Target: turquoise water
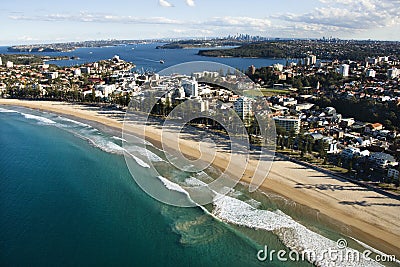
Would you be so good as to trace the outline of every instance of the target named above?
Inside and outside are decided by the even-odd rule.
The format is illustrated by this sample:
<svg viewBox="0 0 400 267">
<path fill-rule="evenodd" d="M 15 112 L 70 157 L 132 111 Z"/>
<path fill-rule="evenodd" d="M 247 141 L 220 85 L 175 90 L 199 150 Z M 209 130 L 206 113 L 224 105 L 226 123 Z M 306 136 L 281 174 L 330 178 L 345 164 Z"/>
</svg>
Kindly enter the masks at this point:
<svg viewBox="0 0 400 267">
<path fill-rule="evenodd" d="M 67 121 L 61 121 L 59 116 L 46 114 L 56 123 L 41 122 L 40 117 L 27 119 L 19 113 L 0 113 L 0 239 L 0 266 L 69 266 L 73 265 L 98 266 L 266 266 L 265 262 L 261 264 L 256 259 L 257 245 L 231 228 L 207 215 L 199 208 L 182 209 L 161 204 L 145 194 L 135 183 L 128 171 L 122 155 L 107 153 L 73 134 L 80 129 L 80 135 L 85 128 L 95 132 L 92 127 L 76 125 Z M 12 108 L 25 113 L 43 115 L 34 111 Z M 145 169 L 138 166 L 137 175 L 146 175 Z"/>
<path fill-rule="evenodd" d="M 336 244 L 332 241 L 352 234 L 335 221 L 323 220 L 319 212 L 306 208 L 272 193 L 257 192 L 249 195 L 245 186 L 238 185 L 225 201 L 220 203 L 215 202 L 202 208 L 179 208 L 160 203 L 143 192 L 134 181 L 126 166 L 121 150 L 120 132 L 97 125 L 54 114 L 16 107 L 0 107 L 0 266 L 231 266 L 311 266 L 308 262 L 257 261 L 257 251 L 268 245 L 269 249 L 291 251 L 287 248 L 300 243 L 309 247 L 325 248 Z M 174 181 L 194 181 L 188 173 L 176 170 L 162 159 L 161 151 L 153 147 L 148 149 L 164 177 Z M 158 179 L 149 175 L 148 169 L 138 165 L 133 174 L 150 179 Z M 347 238 L 350 245 L 360 251 L 361 247 Z M 264 225 L 261 230 L 254 229 L 254 222 L 258 226 Z M 143 157 L 143 151 L 138 150 L 137 158 Z"/>
</svg>

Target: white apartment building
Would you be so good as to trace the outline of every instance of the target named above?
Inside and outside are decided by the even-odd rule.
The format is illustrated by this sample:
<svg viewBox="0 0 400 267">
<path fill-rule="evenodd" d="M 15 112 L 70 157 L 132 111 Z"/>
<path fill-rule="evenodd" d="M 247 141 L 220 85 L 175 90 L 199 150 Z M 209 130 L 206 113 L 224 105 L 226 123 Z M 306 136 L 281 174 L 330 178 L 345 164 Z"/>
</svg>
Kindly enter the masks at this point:
<svg viewBox="0 0 400 267">
<path fill-rule="evenodd" d="M 291 132 L 292 128 L 297 135 L 300 131 L 300 125 L 301 121 L 300 118 L 294 117 L 274 117 L 274 120 L 276 125 L 281 127 L 287 131 L 287 132 Z"/>
<path fill-rule="evenodd" d="M 253 102 L 251 98 L 245 97 L 240 97 L 233 103 L 234 109 L 241 119 L 243 119 L 247 118 L 253 114 L 252 103 Z"/>
<path fill-rule="evenodd" d="M 186 97 L 197 97 L 198 95 L 198 82 L 195 80 L 189 80 L 185 79 L 181 81 L 181 85 L 183 88 L 185 92 Z"/>
<path fill-rule="evenodd" d="M 343 77 L 347 77 L 349 76 L 349 72 L 350 66 L 347 64 L 342 64 L 341 66 L 340 64 L 339 71 L 339 75 L 340 73 Z"/>
</svg>

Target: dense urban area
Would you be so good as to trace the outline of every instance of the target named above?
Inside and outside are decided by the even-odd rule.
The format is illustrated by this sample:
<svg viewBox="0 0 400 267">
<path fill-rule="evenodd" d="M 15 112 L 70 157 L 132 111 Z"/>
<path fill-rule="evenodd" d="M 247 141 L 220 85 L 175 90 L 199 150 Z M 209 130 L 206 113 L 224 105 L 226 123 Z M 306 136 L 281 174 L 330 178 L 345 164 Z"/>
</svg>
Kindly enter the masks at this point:
<svg viewBox="0 0 400 267">
<path fill-rule="evenodd" d="M 219 56 L 272 56 L 297 59 L 287 61 L 286 65 L 280 64 L 258 68 L 250 65 L 246 73 L 251 80 L 243 80 L 238 74 L 214 71 L 164 77 L 154 73 L 139 73 L 131 71 L 134 65 L 115 56 L 111 59 L 72 67 L 60 67 L 46 64 L 43 57 L 28 55 L 0 55 L 0 97 L 12 98 L 94 103 L 112 108 L 124 109 L 135 97 L 143 106 L 150 97 L 160 97 L 157 106 L 149 111 L 156 117 L 166 117 L 175 106 L 190 98 L 200 111 L 205 113 L 215 110 L 234 110 L 244 122 L 254 148 L 260 145 L 259 127 L 253 118 L 256 113 L 274 120 L 276 127 L 276 151 L 304 164 L 326 170 L 370 186 L 389 190 L 395 194 L 399 192 L 400 126 L 400 91 L 399 86 L 400 74 L 399 45 L 388 42 L 357 41 L 341 41 L 326 39 L 318 41 L 257 42 L 228 50 L 204 50 L 201 54 Z M 221 126 L 208 120 L 198 122 L 212 131 L 222 131 Z M 256 104 L 261 98 L 269 106 L 262 112 Z M 199 41 L 185 42 L 191 46 Z M 218 81 L 218 85 L 213 85 L 212 81 Z M 261 96 L 253 92 L 262 92 Z"/>
</svg>

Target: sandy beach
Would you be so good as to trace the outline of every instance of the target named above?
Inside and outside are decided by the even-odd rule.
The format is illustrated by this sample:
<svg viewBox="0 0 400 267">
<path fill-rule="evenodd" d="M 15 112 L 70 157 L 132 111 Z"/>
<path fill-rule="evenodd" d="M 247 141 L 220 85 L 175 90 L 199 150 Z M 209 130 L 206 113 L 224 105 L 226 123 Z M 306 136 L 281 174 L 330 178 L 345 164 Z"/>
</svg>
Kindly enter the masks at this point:
<svg viewBox="0 0 400 267">
<path fill-rule="evenodd" d="M 400 258 L 400 201 L 383 195 L 354 184 L 283 159 L 277 159 L 273 164 L 268 177 L 261 186 L 261 190 L 269 190 L 281 195 L 298 203 L 319 211 L 320 213 L 336 220 L 346 225 L 344 233 L 388 254 L 393 254 Z M 90 108 L 86 106 L 58 102 L 13 100 L 9 99 L 0 99 L 0 105 L 16 105 L 46 111 L 69 115 L 103 124 L 107 126 L 119 129 L 123 128 L 123 119 L 102 113 L 96 107 Z M 229 160 L 235 160 L 224 152 L 219 150 L 215 155 L 201 155 L 202 160 L 213 162 L 213 165 L 221 169 L 225 169 Z M 188 138 L 179 142 L 179 146 L 184 154 L 196 158 L 200 156 L 197 142 Z M 161 128 L 149 127 L 146 131 L 146 139 L 151 141 L 158 147 L 161 143 Z M 251 159 L 242 180 L 249 183 L 257 162 Z M 128 129 L 141 137 L 141 127 L 133 127 Z M 168 140 L 162 140 L 164 145 L 173 146 Z M 231 175 L 241 172 L 231 171 Z"/>
</svg>

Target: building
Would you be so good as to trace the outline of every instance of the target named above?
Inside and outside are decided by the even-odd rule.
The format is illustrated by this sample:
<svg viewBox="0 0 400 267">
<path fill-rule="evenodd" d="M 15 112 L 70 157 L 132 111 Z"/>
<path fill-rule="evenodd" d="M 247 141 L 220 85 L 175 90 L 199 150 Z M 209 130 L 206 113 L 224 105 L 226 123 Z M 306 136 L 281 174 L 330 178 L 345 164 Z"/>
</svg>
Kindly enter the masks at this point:
<svg viewBox="0 0 400 267">
<path fill-rule="evenodd" d="M 102 97 L 107 97 L 113 92 L 117 89 L 116 88 L 115 84 L 111 84 L 113 85 L 96 85 L 95 87 L 96 91 L 100 91 L 102 93 Z"/>
<path fill-rule="evenodd" d="M 394 168 L 389 168 L 388 171 L 387 177 L 389 178 L 393 178 L 395 180 L 399 180 L 399 173 L 400 173 L 398 169 Z"/>
<path fill-rule="evenodd" d="M 14 66 L 13 62 L 9 61 L 6 62 L 6 67 L 9 68 L 13 68 Z"/>
<path fill-rule="evenodd" d="M 301 62 L 303 66 L 304 65 L 307 66 L 311 65 L 315 65 L 317 61 L 317 57 L 314 55 L 308 55 L 307 57 L 303 58 Z"/>
<path fill-rule="evenodd" d="M 90 74 L 91 70 L 90 71 L 90 67 L 81 67 L 80 70 L 82 74 Z"/>
<path fill-rule="evenodd" d="M 82 73 L 80 68 L 78 68 L 74 70 L 74 75 L 77 76 L 81 76 Z"/>
<path fill-rule="evenodd" d="M 275 63 L 277 64 L 273 64 L 273 69 L 280 71 L 283 71 L 284 66 L 281 64 L 279 63 Z"/>
<path fill-rule="evenodd" d="M 388 75 L 389 79 L 393 79 L 398 77 L 400 74 L 400 73 L 399 69 L 395 68 L 394 66 L 393 68 L 390 68 L 387 72 L 387 77 Z"/>
<path fill-rule="evenodd" d="M 240 97 L 235 101 L 233 105 L 234 109 L 241 119 L 243 120 L 246 118 L 248 118 L 253 115 L 252 100 L 251 98 L 245 97 Z"/>
<path fill-rule="evenodd" d="M 302 103 L 304 104 L 300 104 L 296 105 L 295 110 L 296 108 L 296 111 L 310 110 L 314 105 L 315 104 L 307 103 Z"/>
<path fill-rule="evenodd" d="M 286 107 L 287 106 L 294 106 L 298 104 L 296 103 L 298 103 L 296 99 L 292 98 L 284 98 L 283 101 L 282 105 Z"/>
<path fill-rule="evenodd" d="M 389 166 L 390 165 L 395 165 L 396 161 L 394 157 L 392 155 L 382 152 L 375 152 L 377 153 L 373 153 L 370 157 L 370 161 L 374 164 L 373 165 L 379 168 L 385 168 Z"/>
<path fill-rule="evenodd" d="M 348 147 L 342 151 L 341 156 L 347 158 L 351 159 L 352 158 L 356 156 L 360 155 L 361 152 L 360 149 L 352 147 Z"/>
<path fill-rule="evenodd" d="M 0 67 L 2 64 L 2 58 L 0 56 Z"/>
<path fill-rule="evenodd" d="M 378 131 L 383 129 L 383 125 L 380 123 L 374 123 L 366 125 L 365 130 L 366 133 L 371 133 L 375 131 Z"/>
<path fill-rule="evenodd" d="M 44 74 L 46 78 L 51 80 L 55 79 L 59 77 L 59 73 L 57 72 L 44 72 L 46 73 L 42 73 Z"/>
<path fill-rule="evenodd" d="M 249 66 L 248 71 L 251 75 L 254 75 L 256 70 L 256 67 L 254 65 L 250 65 L 252 66 Z"/>
<path fill-rule="evenodd" d="M 376 71 L 372 69 L 367 69 L 366 73 L 366 77 L 368 77 L 375 78 L 376 74 Z"/>
<path fill-rule="evenodd" d="M 350 66 L 347 64 L 342 64 L 341 66 L 340 64 L 339 71 L 339 75 L 340 73 L 343 77 L 347 77 L 349 76 L 349 72 Z"/>
<path fill-rule="evenodd" d="M 378 59 L 373 57 L 367 57 L 365 61 L 366 61 L 366 63 L 373 65 L 377 64 L 378 63 Z"/>
<path fill-rule="evenodd" d="M 335 154 L 339 153 L 338 144 L 337 142 L 332 142 L 328 144 L 328 148 L 327 153 L 330 154 Z"/>
<path fill-rule="evenodd" d="M 293 130 L 297 135 L 300 131 L 300 122 L 301 122 L 300 118 L 294 117 L 274 117 L 274 119 L 276 126 L 278 126 L 282 127 L 285 131 L 289 132 Z"/>
<path fill-rule="evenodd" d="M 188 97 L 197 97 L 198 95 L 198 83 L 195 79 L 191 80 L 189 80 L 185 79 L 181 81 L 181 85 L 183 88 L 185 92 L 185 96 Z"/>
</svg>

